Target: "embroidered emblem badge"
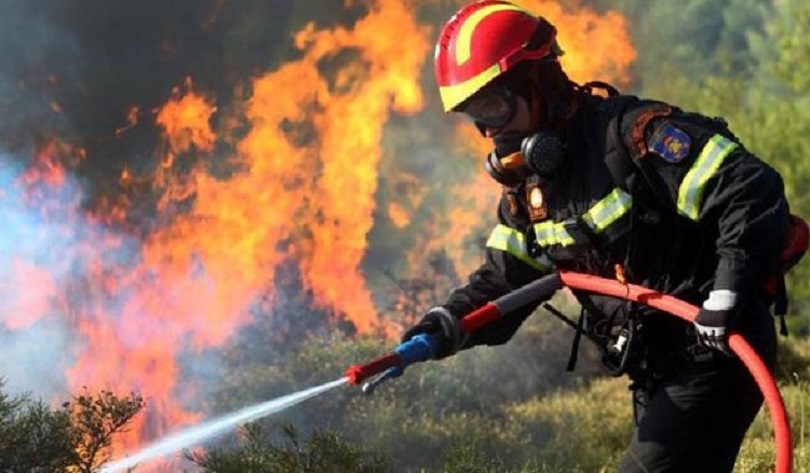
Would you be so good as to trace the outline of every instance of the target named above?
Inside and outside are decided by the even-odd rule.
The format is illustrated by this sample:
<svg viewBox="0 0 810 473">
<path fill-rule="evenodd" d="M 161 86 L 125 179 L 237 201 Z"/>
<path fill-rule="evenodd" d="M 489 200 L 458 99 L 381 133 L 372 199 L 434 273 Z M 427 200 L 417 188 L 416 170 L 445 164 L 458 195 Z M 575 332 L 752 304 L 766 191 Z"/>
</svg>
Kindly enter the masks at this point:
<svg viewBox="0 0 810 473">
<path fill-rule="evenodd" d="M 650 140 L 649 150 L 654 153 L 660 156 L 666 161 L 674 164 L 679 162 L 689 155 L 690 149 L 691 139 L 686 133 L 670 123 L 666 123 L 658 128 Z"/>
</svg>

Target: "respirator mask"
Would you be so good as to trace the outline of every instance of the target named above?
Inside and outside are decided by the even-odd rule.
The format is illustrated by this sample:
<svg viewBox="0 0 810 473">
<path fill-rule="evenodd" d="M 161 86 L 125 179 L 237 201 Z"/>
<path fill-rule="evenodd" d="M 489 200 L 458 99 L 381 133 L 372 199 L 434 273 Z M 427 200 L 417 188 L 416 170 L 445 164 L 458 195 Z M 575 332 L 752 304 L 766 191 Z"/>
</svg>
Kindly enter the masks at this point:
<svg viewBox="0 0 810 473">
<path fill-rule="evenodd" d="M 495 148 L 486 158 L 485 167 L 489 175 L 501 184 L 510 187 L 519 186 L 530 174 L 536 174 L 543 178 L 551 178 L 563 162 L 565 155 L 563 142 L 556 134 L 549 132 L 527 132 L 509 131 L 496 134 L 493 140 Z M 508 88 L 504 86 L 486 87 L 459 107 L 458 111 L 475 125 L 483 135 L 487 128 L 500 129 L 507 125 L 514 117 L 517 110 L 517 96 Z"/>
</svg>

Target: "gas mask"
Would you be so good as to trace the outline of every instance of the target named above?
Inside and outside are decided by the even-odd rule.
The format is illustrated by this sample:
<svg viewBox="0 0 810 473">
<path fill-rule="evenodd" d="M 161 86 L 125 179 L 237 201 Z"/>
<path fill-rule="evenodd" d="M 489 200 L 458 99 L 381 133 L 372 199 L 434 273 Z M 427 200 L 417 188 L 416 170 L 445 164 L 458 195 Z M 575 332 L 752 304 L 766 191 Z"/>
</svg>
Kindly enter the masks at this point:
<svg viewBox="0 0 810 473">
<path fill-rule="evenodd" d="M 509 187 L 516 187 L 532 174 L 536 174 L 544 179 L 551 179 L 560 168 L 565 159 L 565 146 L 561 139 L 555 134 L 547 132 L 530 133 L 526 132 L 506 132 L 498 135 L 494 138 L 495 148 L 487 157 L 485 167 L 489 175 L 502 185 Z"/>
<path fill-rule="evenodd" d="M 565 159 L 565 145 L 558 135 L 550 132 L 537 132 L 523 139 L 521 143 L 521 153 L 526 164 L 531 170 L 542 178 L 551 179 L 559 170 Z"/>
<path fill-rule="evenodd" d="M 493 140 L 496 148 L 487 156 L 485 167 L 489 175 L 503 185 L 510 187 L 517 186 L 533 173 L 549 180 L 558 169 L 564 160 L 564 144 L 556 134 L 541 131 L 536 133 L 510 131 L 496 134 Z M 487 128 L 498 129 L 503 128 L 514 118 L 517 108 L 517 98 L 509 88 L 504 86 L 495 86 L 484 89 L 459 107 L 457 111 L 473 122 L 483 135 Z"/>
</svg>

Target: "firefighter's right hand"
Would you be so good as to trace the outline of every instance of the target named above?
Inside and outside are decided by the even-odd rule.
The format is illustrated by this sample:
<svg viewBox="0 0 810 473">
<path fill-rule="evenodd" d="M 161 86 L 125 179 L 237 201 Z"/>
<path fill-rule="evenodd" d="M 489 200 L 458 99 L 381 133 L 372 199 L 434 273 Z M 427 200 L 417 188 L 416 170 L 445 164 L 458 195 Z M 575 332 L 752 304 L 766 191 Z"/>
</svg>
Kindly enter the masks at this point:
<svg viewBox="0 0 810 473">
<path fill-rule="evenodd" d="M 694 320 L 694 325 L 696 329 L 698 342 L 705 347 L 720 351 L 730 356 L 734 354 L 728 346 L 728 328 L 735 314 L 735 307 L 737 296 L 735 292 L 728 290 L 715 290 L 710 293 L 709 298 L 703 303 L 702 307 Z"/>
<path fill-rule="evenodd" d="M 445 307 L 434 307 L 428 311 L 416 325 L 409 329 L 404 333 L 401 341 L 404 343 L 417 335 L 424 333 L 439 336 L 439 345 L 434 359 L 440 359 L 445 358 L 454 354 L 458 351 L 462 343 L 462 334 L 459 322 Z"/>
</svg>

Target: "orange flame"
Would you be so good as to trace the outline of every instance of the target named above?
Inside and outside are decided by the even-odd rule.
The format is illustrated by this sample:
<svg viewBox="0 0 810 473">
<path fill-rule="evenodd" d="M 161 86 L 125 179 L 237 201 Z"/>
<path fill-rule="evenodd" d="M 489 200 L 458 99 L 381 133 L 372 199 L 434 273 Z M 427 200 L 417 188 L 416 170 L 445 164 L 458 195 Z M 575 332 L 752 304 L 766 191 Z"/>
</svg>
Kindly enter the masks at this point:
<svg viewBox="0 0 810 473">
<path fill-rule="evenodd" d="M 601 14 L 589 8 L 579 8 L 572 10 L 563 9 L 562 4 L 554 1 L 546 0 L 522 0 L 515 2 L 523 7 L 544 17 L 554 24 L 558 32 L 557 39 L 565 53 L 560 60 L 569 77 L 576 82 L 584 82 L 592 80 L 601 80 L 614 83 L 619 87 L 626 87 L 630 81 L 628 69 L 636 57 L 636 52 L 630 40 L 626 18 L 617 12 L 609 11 Z"/>
<path fill-rule="evenodd" d="M 368 14 L 351 29 L 339 28 L 329 31 L 317 31 L 312 23 L 296 36 L 296 44 L 303 52 L 303 59 L 283 65 L 279 70 L 256 79 L 247 113 L 253 129 L 239 145 L 240 157 L 250 164 L 250 172 L 225 188 L 204 181 L 213 194 L 200 208 L 215 208 L 218 201 L 234 207 L 243 187 L 251 190 L 253 204 L 261 215 L 246 222 L 245 234 L 254 233 L 257 222 L 266 222 L 262 236 L 250 253 L 255 260 L 275 264 L 285 255 L 267 250 L 285 244 L 287 255 L 301 262 L 304 281 L 324 306 L 339 308 L 363 332 L 375 324 L 376 312 L 359 267 L 368 244 L 367 236 L 373 224 L 382 132 L 390 107 L 401 113 L 413 113 L 421 107 L 422 101 L 418 78 L 428 44 L 426 29 L 417 25 L 413 14 L 402 1 L 372 3 Z M 335 64 L 331 82 L 322 76 L 318 69 L 319 62 L 335 60 L 339 51 L 357 51 L 358 58 L 345 64 Z M 398 35 L 391 35 L 390 25 L 398 24 Z"/>
<path fill-rule="evenodd" d="M 223 344 L 238 327 L 250 322 L 250 309 L 259 296 L 271 289 L 277 266 L 292 259 L 300 265 L 303 281 L 323 306 L 346 314 L 361 332 L 373 328 L 377 314 L 360 268 L 372 226 L 383 128 L 391 109 L 406 114 L 420 109 L 422 100 L 418 78 L 428 45 L 426 28 L 420 27 L 402 2 L 373 3 L 368 14 L 350 29 L 318 30 L 311 23 L 295 37 L 303 57 L 255 79 L 245 113 L 251 130 L 237 145 L 236 161 L 240 171 L 227 178 L 214 177 L 199 160 L 212 153 L 219 138 L 210 125 L 217 108 L 192 90 L 190 80 L 157 112 L 156 120 L 165 133 L 166 149 L 155 183 L 164 190 L 159 208 L 172 222 L 148 236 L 141 249 L 141 265 L 123 274 L 98 267 L 92 278 L 112 294 L 132 292 L 115 318 L 106 317 L 102 306 L 81 321 L 86 349 L 69 376 L 78 383 L 96 380 L 101 383 L 115 382 L 120 390 L 143 385 L 149 392 L 151 412 L 157 411 L 163 427 L 183 425 L 198 418 L 173 401 L 178 377 L 178 339 L 194 350 Z M 125 451 L 138 443 L 146 428 L 156 428 L 142 420 L 123 443 Z M 411 44 L 382 34 L 394 22 L 406 32 Z M 340 51 L 356 51 L 358 56 L 341 63 L 335 58 Z M 173 215 L 178 202 L 190 202 L 189 210 Z M 189 156 L 193 164 L 190 173 L 177 168 Z M 321 62 L 335 60 L 333 71 L 320 71 Z M 121 173 L 122 183 L 134 179 L 128 170 Z M 97 353 L 108 353 L 101 364 Z"/>
<path fill-rule="evenodd" d="M 215 136 L 210 125 L 211 116 L 216 112 L 216 108 L 211 105 L 202 97 L 194 93 L 182 94 L 180 87 L 175 87 L 172 92 L 173 97 L 159 110 L 156 121 L 163 129 L 168 140 L 172 155 L 188 151 L 193 147 L 204 152 L 211 152 L 215 140 Z M 187 89 L 192 90 L 192 79 L 187 78 L 185 84 Z"/>
<path fill-rule="evenodd" d="M 322 307 L 347 316 L 363 332 L 381 325 L 362 269 L 377 209 L 381 165 L 387 156 L 380 147 L 390 114 L 412 115 L 423 109 L 420 75 L 431 48 L 430 28 L 417 22 L 410 0 L 369 0 L 367 14 L 352 26 L 321 29 L 310 23 L 294 36 L 299 58 L 252 79 L 249 99 L 232 107 L 233 116 L 221 116 L 214 97 L 194 91 L 190 79 L 173 90 L 170 98 L 153 115 L 164 141 L 157 154 L 161 161 L 147 185 L 159 193 L 157 228 L 137 240 L 127 232 L 110 230 L 122 227 L 137 184 L 145 180 L 126 167 L 117 175 L 123 196 L 99 198 L 91 212 L 82 211 L 81 196 L 63 196 L 56 203 L 39 194 L 37 183 L 56 189 L 68 179 L 60 162 L 83 163 L 86 151 L 55 142 L 43 147 L 34 166 L 20 179 L 36 210 L 86 228 L 64 258 L 81 262 L 81 274 L 65 283 L 30 261 L 14 261 L 15 270 L 27 286 L 40 288 L 34 297 L 13 301 L 15 316 L 3 318 L 7 328 L 23 331 L 48 313 L 64 314 L 82 340 L 74 346 L 75 364 L 66 373 L 71 391 L 87 388 L 143 392 L 149 402 L 149 419 L 139 418 L 116 452 L 130 451 L 144 440 L 200 419 L 201 414 L 186 411 L 178 397 L 181 356 L 220 345 L 251 320 L 250 310 L 262 296 L 273 292 L 277 269 L 290 261 L 299 266 L 303 283 Z M 467 182 L 439 183 L 450 188 L 451 208 L 437 208 L 427 221 L 410 213 L 431 205 L 422 177 L 404 172 L 388 181 L 412 189 L 401 201 L 381 203 L 397 231 L 422 230 L 404 258 L 415 268 L 427 252 L 445 248 L 463 274 L 476 264 L 461 251 L 459 242 L 471 234 L 483 215 L 492 215 L 498 188 L 481 171 Z M 566 67 L 576 81 L 588 77 L 621 80 L 633 56 L 622 18 L 612 13 L 598 15 L 588 10 L 567 13 L 550 1 L 526 2 L 524 6 L 541 12 L 559 27 Z M 459 166 L 469 167 L 484 145 L 460 134 L 446 154 L 457 156 Z M 134 106 L 127 110 L 126 124 L 115 131 L 117 136 L 137 125 L 142 113 Z M 234 144 L 234 156 L 217 156 L 221 144 Z M 232 164 L 231 173 L 216 173 L 213 164 Z M 246 127 L 247 134 L 234 137 L 235 122 Z M 118 253 L 129 255 L 125 262 L 109 261 Z"/>
</svg>

